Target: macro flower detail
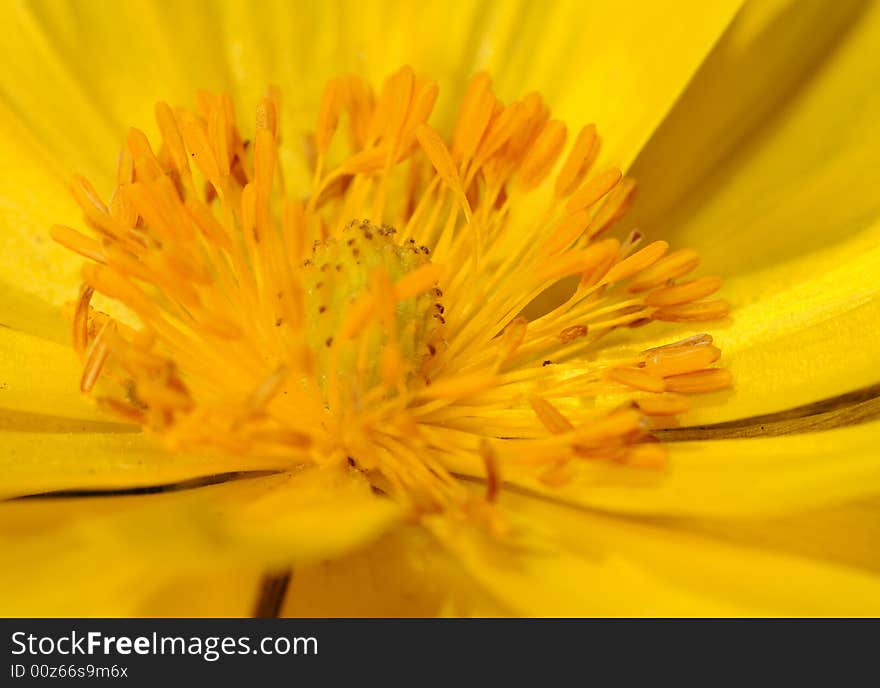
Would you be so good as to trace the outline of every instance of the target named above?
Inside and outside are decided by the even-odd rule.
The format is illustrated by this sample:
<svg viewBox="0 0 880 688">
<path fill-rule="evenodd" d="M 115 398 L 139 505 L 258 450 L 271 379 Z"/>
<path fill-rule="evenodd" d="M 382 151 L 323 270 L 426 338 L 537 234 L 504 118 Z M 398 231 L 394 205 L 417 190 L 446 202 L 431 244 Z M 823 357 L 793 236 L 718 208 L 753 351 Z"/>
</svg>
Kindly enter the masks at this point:
<svg viewBox="0 0 880 688">
<path fill-rule="evenodd" d="M 878 355 L 880 344 L 880 200 L 874 188 L 880 175 L 880 5 L 859 0 L 663 2 L 337 0 L 331 3 L 131 0 L 108 13 L 100 2 L 31 0 L 0 4 L 5 31 L 0 74 L 0 593 L 0 616 L 835 616 L 880 614 Z"/>
<path fill-rule="evenodd" d="M 722 283 L 715 277 L 688 278 L 699 262 L 696 252 L 656 241 L 644 247 L 638 230 L 621 240 L 604 236 L 630 202 L 635 184 L 616 169 L 592 170 L 601 141 L 594 125 L 583 127 L 566 150 L 567 129 L 535 93 L 505 106 L 493 93 L 487 74 L 472 79 L 448 141 L 426 123 L 438 96 L 437 84 L 405 67 L 391 75 L 377 92 L 357 76 L 334 79 L 326 86 L 314 132 L 305 139 L 315 178 L 308 198 L 286 195 L 278 152 L 280 95 L 275 91 L 258 105 L 254 132 L 240 132 L 229 96 L 200 93 L 197 113 L 158 103 L 155 116 L 163 141 L 154 149 L 141 131 L 131 128 L 119 158 L 116 187 L 106 202 L 84 178 L 74 181 L 74 194 L 94 237 L 62 225 L 52 228 L 55 240 L 88 259 L 80 298 L 72 307 L 74 345 L 85 363 L 80 386 L 104 408 L 159 434 L 173 449 L 284 456 L 292 465 L 349 465 L 393 498 L 423 512 L 466 507 L 473 500 L 453 475 L 462 458 L 484 462 L 490 501 L 509 467 L 532 471 L 548 486 L 565 484 L 571 461 L 607 461 L 648 468 L 662 468 L 665 451 L 651 437 L 652 422 L 686 411 L 693 395 L 730 386 L 711 336 L 701 335 L 611 359 L 595 353 L 596 343 L 618 328 L 637 328 L 654 321 L 700 322 L 724 317 L 728 304 L 712 296 Z M 573 277 L 579 280 L 569 298 L 530 320 L 521 313 L 559 280 Z M 90 306 L 95 292 L 124 306 L 137 320 L 124 322 Z"/>
</svg>

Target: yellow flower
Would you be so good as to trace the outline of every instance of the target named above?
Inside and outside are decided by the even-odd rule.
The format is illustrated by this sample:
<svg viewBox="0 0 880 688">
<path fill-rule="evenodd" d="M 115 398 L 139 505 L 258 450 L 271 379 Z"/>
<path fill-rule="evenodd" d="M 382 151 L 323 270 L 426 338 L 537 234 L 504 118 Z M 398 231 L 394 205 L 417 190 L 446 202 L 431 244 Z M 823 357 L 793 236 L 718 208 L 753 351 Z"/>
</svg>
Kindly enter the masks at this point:
<svg viewBox="0 0 880 688">
<path fill-rule="evenodd" d="M 876 503 L 880 482 L 874 414 L 878 200 L 871 187 L 880 166 L 880 99 L 871 88 L 880 10 L 857 3 L 696 3 L 673 7 L 654 3 L 452 4 L 348 3 L 317 9 L 235 3 L 176 4 L 151 1 L 115 15 L 88 3 L 8 6 L 0 118 L 3 288 L 0 297 L 0 421 L 3 425 L 0 612 L 25 615 L 249 615 L 292 567 L 282 613 L 330 615 L 874 615 L 880 606 Z M 161 104 L 189 102 L 198 93 L 193 111 Z"/>
</svg>

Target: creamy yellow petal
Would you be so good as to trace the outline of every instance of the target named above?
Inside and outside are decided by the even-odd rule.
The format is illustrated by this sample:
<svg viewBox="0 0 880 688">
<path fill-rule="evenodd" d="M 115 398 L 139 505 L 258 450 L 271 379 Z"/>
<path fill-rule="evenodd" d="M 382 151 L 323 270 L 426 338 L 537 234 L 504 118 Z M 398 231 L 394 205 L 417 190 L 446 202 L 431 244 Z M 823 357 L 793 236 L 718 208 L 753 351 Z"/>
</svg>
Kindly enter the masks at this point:
<svg viewBox="0 0 880 688">
<path fill-rule="evenodd" d="M 606 138 L 609 158 L 627 165 L 665 114 L 736 11 L 740 2 L 695 3 L 686 0 L 661 6 L 648 2 L 593 2 L 587 7 L 574 0 L 539 5 L 523 0 L 489 3 L 460 0 L 444 3 L 413 3 L 402 0 L 362 1 L 348 0 L 310 8 L 282 2 L 262 3 L 258 11 L 243 1 L 218 5 L 222 34 L 219 44 L 236 91 L 247 101 L 258 97 L 267 81 L 281 85 L 297 84 L 296 105 L 286 115 L 295 132 L 312 119 L 325 80 L 336 73 L 353 71 L 378 80 L 405 63 L 439 80 L 442 97 L 438 119 L 450 123 L 455 100 L 471 74 L 484 68 L 495 76 L 502 98 L 511 99 L 529 90 L 539 90 L 567 117 L 595 119 Z M 295 40 L 300 31 L 305 40 Z"/>
<path fill-rule="evenodd" d="M 67 191 L 67 182 L 75 172 L 87 175 L 101 194 L 110 193 L 116 158 L 128 125 L 154 132 L 153 105 L 162 98 L 179 104 L 192 102 L 196 88 L 222 89 L 230 87 L 221 53 L 207 36 L 216 31 L 217 5 L 209 2 L 181 3 L 136 1 L 109 11 L 99 3 L 56 2 L 4 3 L 0 10 L 0 19 L 9 31 L 0 51 L 5 68 L 0 76 L 0 186 L 3 198 L 0 211 L 0 322 L 45 336 L 49 333 L 42 314 L 46 304 L 55 307 L 74 296 L 82 260 L 49 240 L 48 229 L 54 223 L 81 226 L 80 216 Z M 205 47 L 192 40 L 194 36 L 206 37 Z"/>
<path fill-rule="evenodd" d="M 768 515 L 790 513 L 806 508 L 838 504 L 880 495 L 880 469 L 876 449 L 880 433 L 880 421 L 822 432 L 762 438 L 668 443 L 669 466 L 659 471 L 596 463 L 572 463 L 576 476 L 569 484 L 556 488 L 549 488 L 530 475 L 510 469 L 506 473 L 507 479 L 553 498 L 605 510 L 629 514 L 751 518 Z"/>
<path fill-rule="evenodd" d="M 82 372 L 82 366 L 73 350 L 72 345 L 56 343 L 5 328 L 0 328 L 0 408 L 72 418 L 95 420 L 107 420 L 106 416 L 100 415 L 95 406 L 87 401 L 80 392 L 79 383 Z"/>
<path fill-rule="evenodd" d="M 700 408 L 683 420 L 688 424 L 709 423 L 778 411 L 876 383 L 879 377 L 875 365 L 880 339 L 877 305 L 877 279 L 880 200 L 874 186 L 880 171 L 880 96 L 872 85 L 880 76 L 875 46 L 880 38 L 880 7 L 870 2 L 838 43 L 787 100 L 785 107 L 714 169 L 700 175 L 700 183 L 666 216 L 640 215 L 642 226 L 682 245 L 691 245 L 701 250 L 704 272 L 719 272 L 728 280 L 721 293 L 735 306 L 729 324 L 704 326 L 716 336 L 724 354 L 722 361 L 734 374 L 735 394 L 716 396 L 713 409 Z M 668 169 L 643 177 L 645 186 L 664 184 Z"/>
<path fill-rule="evenodd" d="M 533 617 L 694 616 L 733 616 L 750 614 L 748 610 L 719 602 L 662 580 L 614 551 L 604 551 L 598 547 L 591 552 L 581 552 L 544 532 L 523 535 L 523 540 L 517 548 L 488 535 L 473 523 L 436 521 L 429 527 L 478 583 L 490 591 L 514 616 Z M 592 524 L 580 522 L 585 528 Z"/>
<path fill-rule="evenodd" d="M 880 169 L 880 95 L 870 86 L 880 74 L 875 48 L 880 35 L 880 7 L 867 2 L 862 12 L 843 35 L 835 49 L 827 52 L 800 86 L 786 98 L 784 107 L 718 165 L 699 174 L 698 183 L 666 217 L 643 216 L 647 229 L 663 232 L 665 238 L 699 248 L 705 269 L 720 271 L 729 278 L 747 271 L 754 271 L 822 249 L 845 238 L 855 236 L 877 219 L 880 202 L 873 190 L 873 180 Z M 642 179 L 644 186 L 662 185 L 669 171 L 665 169 Z M 756 295 L 774 286 L 758 279 L 750 292 Z"/>
<path fill-rule="evenodd" d="M 723 393 L 698 404 L 682 421 L 688 425 L 710 423 L 781 411 L 880 383 L 877 361 L 880 350 L 880 290 L 876 277 L 880 261 L 880 222 L 876 222 L 854 238 L 766 270 L 735 277 L 724 291 L 737 305 L 729 321 L 719 328 L 711 328 L 722 353 L 722 365 L 732 371 L 734 382 L 734 393 Z M 767 289 L 755 291 L 756 284 Z"/>
<path fill-rule="evenodd" d="M 181 580 L 196 576 L 209 578 L 224 566 L 237 566 L 222 560 L 217 551 L 192 524 L 180 518 L 182 504 L 192 502 L 191 492 L 140 497 L 64 500 L 34 500 L 0 503 L 0 540 L 3 564 L 0 568 L 0 612 L 4 616 L 135 616 L 139 609 L 149 610 L 155 599 Z"/>
<path fill-rule="evenodd" d="M 682 416 L 682 425 L 696 425 L 740 419 L 789 409 L 876 384 L 880 379 L 877 363 L 880 348 L 880 283 L 875 279 L 880 261 L 880 221 L 874 221 L 857 235 L 837 242 L 829 241 L 829 246 L 760 270 L 748 268 L 749 258 L 743 257 L 746 273 L 736 274 L 723 286 L 723 295 L 736 304 L 730 318 L 720 323 L 701 323 L 696 328 L 656 327 L 649 338 L 640 338 L 638 348 L 647 348 L 701 332 L 711 332 L 722 352 L 721 364 L 733 374 L 733 390 L 697 397 L 690 412 Z M 619 350 L 631 350 L 634 345 L 631 339 L 619 347 L 609 343 L 608 356 Z"/>
<path fill-rule="evenodd" d="M 59 305 L 75 298 L 83 260 L 53 242 L 47 232 L 54 223 L 80 226 L 80 214 L 71 197 L 64 180 L 75 171 L 54 163 L 25 124 L 16 120 L 8 105 L 0 98 L 0 225 L 0 324 L 60 341 L 70 330 L 62 326 L 58 315 Z"/>
<path fill-rule="evenodd" d="M 10 35 L 0 50 L 6 69 L 0 77 L 0 155 L 0 184 L 7 202 L 0 204 L 0 282 L 21 293 L 20 302 L 35 296 L 54 306 L 76 293 L 79 259 L 48 243 L 47 232 L 52 223 L 78 224 L 63 183 L 74 171 L 89 175 L 100 193 L 109 192 L 116 154 L 129 124 L 153 132 L 153 103 L 159 99 L 188 104 L 197 88 L 232 91 L 245 122 L 268 84 L 278 84 L 285 91 L 284 124 L 287 163 L 294 160 L 301 146 L 301 132 L 312 125 L 325 79 L 352 70 L 378 80 L 402 63 L 410 63 L 440 80 L 443 96 L 437 119 L 448 123 L 470 73 L 486 68 L 495 74 L 503 97 L 513 98 L 530 89 L 540 89 L 572 125 L 595 120 L 603 132 L 607 160 L 627 165 L 670 107 L 736 10 L 738 0 L 710 3 L 680 2 L 671 6 L 639 2 L 625 8 L 614 2 L 592 3 L 587 11 L 575 0 L 543 6 L 528 2 L 486 4 L 468 0 L 450 3 L 344 2 L 317 5 L 202 1 L 189 3 L 134 1 L 109 12 L 98 3 L 44 2 L 3 5 L 0 16 Z M 11 307 L 0 298 L 0 323 Z M 16 327 L 36 316 L 15 315 Z M 32 321 L 29 332 L 45 330 Z"/>
<path fill-rule="evenodd" d="M 370 545 L 339 558 L 295 566 L 282 611 L 284 617 L 423 617 L 473 615 L 496 616 L 506 613 L 461 570 L 457 562 L 424 531 L 416 526 L 400 526 Z"/>
<path fill-rule="evenodd" d="M 402 517 L 402 509 L 390 499 L 376 495 L 362 474 L 346 468 L 306 469 L 291 475 L 278 477 L 270 483 L 264 480 L 252 484 L 257 487 L 267 484 L 269 488 L 255 493 L 242 505 L 240 495 L 234 495 L 227 509 L 230 516 L 217 531 L 217 537 L 227 542 L 229 547 L 243 554 L 253 552 L 253 559 L 283 566 L 295 560 L 309 560 L 341 554 L 373 540 Z"/>
<path fill-rule="evenodd" d="M 97 176 L 98 187 L 113 176 L 112 164 L 126 126 L 137 124 L 152 130 L 154 102 L 160 98 L 189 103 L 196 88 L 222 89 L 229 85 L 221 51 L 216 48 L 218 4 L 204 0 L 182 4 L 163 1 L 135 0 L 111 11 L 97 3 L 40 1 L 4 5 L 2 18 L 10 33 L 1 50 L 7 67 L 0 82 L 5 98 L 51 154 L 66 165 L 77 164 L 77 171 Z"/>
<path fill-rule="evenodd" d="M 755 135 L 772 121 L 829 57 L 840 41 L 846 41 L 848 33 L 859 20 L 866 3 L 861 0 L 822 0 L 806 3 L 795 0 L 763 0 L 746 3 L 706 59 L 676 104 L 636 159 L 631 173 L 642 182 L 637 200 L 626 219 L 636 226 L 661 228 L 660 219 L 678 203 L 687 202 L 689 193 L 699 186 L 709 172 Z"/>
<path fill-rule="evenodd" d="M 739 545 L 752 546 L 868 570 L 875 574 L 880 573 L 880 549 L 876 544 L 880 540 L 880 500 L 868 500 L 814 509 L 778 517 L 746 520 L 672 519 L 664 521 L 664 525 L 693 531 Z"/>
<path fill-rule="evenodd" d="M 110 145 L 100 137 L 129 121 L 147 121 L 155 98 L 188 99 L 195 88 L 230 88 L 244 97 L 262 93 L 267 83 L 296 84 L 305 105 L 315 105 L 325 79 L 337 72 L 358 71 L 378 79 L 405 62 L 431 72 L 458 91 L 472 71 L 486 68 L 495 73 L 505 97 L 517 96 L 525 89 L 540 89 L 561 107 L 571 105 L 577 115 L 599 117 L 599 124 L 617 125 L 619 134 L 607 129 L 611 149 L 630 158 L 665 113 L 737 10 L 740 2 L 701 3 L 683 0 L 661 6 L 640 0 L 627 3 L 593 2 L 588 8 L 573 0 L 538 6 L 527 1 L 488 3 L 460 0 L 439 4 L 415 4 L 400 0 L 360 2 L 353 0 L 315 5 L 266 2 L 257 7 L 244 1 L 175 3 L 135 0 L 111 13 L 96 4 L 42 1 L 8 8 L 5 23 L 17 29 L 3 50 L 28 70 L 9 70 L 3 89 L 18 94 L 14 101 L 22 112 L 36 112 L 35 128 L 46 135 L 52 150 L 69 151 L 72 144 L 60 118 L 52 119 L 52 107 L 63 99 L 84 121 L 76 123 L 94 139 L 88 149 L 97 157 Z M 44 75 L 55 88 L 32 88 L 37 74 Z"/>
<path fill-rule="evenodd" d="M 285 563 L 337 555 L 378 536 L 390 523 L 387 502 L 353 487 L 337 474 L 331 479 L 304 473 L 297 477 L 279 476 L 236 481 L 198 489 L 136 497 L 25 500 L 0 504 L 0 614 L 5 616 L 134 615 L 161 608 L 161 598 L 204 577 L 216 581 L 242 575 Z M 252 532 L 260 522 L 253 514 L 265 511 L 266 501 L 279 494 L 289 497 L 285 511 L 267 533 Z M 364 481 L 346 471 L 353 483 Z M 239 609 L 250 594 L 237 601 Z"/>
<path fill-rule="evenodd" d="M 229 472 L 266 470 L 282 468 L 290 462 L 274 457 L 246 457 L 234 455 L 190 455 L 165 451 L 157 439 L 135 432 L 112 432 L 108 433 L 35 431 L 31 432 L 3 431 L 0 435 L 0 474 L 0 498 L 62 490 L 107 490 L 154 486 Z"/>
<path fill-rule="evenodd" d="M 264 571 L 254 568 L 234 568 L 213 574 L 208 572 L 199 575 L 173 579 L 159 588 L 135 607 L 132 616 L 138 617 L 233 618 L 253 616 Z"/>
<path fill-rule="evenodd" d="M 561 117 L 573 125 L 586 119 L 596 123 L 602 138 L 605 153 L 600 160 L 626 169 L 661 122 L 704 58 L 733 17 L 741 3 L 725 2 L 707 3 L 684 1 L 656 3 L 639 0 L 585 4 L 574 0 L 572 14 L 553 16 L 553 29 L 529 59 L 517 36 L 515 54 L 535 63 L 533 87 L 544 90 L 549 74 L 557 74 L 549 94 Z M 535 13 L 546 14 L 555 3 L 544 5 L 529 4 Z"/>
<path fill-rule="evenodd" d="M 736 546 L 691 533 L 660 527 L 654 524 L 604 516 L 509 493 L 502 497 L 501 512 L 508 519 L 513 544 L 493 539 L 472 524 L 438 520 L 431 524 L 432 529 L 481 584 L 524 615 L 650 616 L 751 615 L 820 616 L 852 615 L 869 616 L 880 610 L 880 577 L 844 567 L 744 546 Z"/>
</svg>

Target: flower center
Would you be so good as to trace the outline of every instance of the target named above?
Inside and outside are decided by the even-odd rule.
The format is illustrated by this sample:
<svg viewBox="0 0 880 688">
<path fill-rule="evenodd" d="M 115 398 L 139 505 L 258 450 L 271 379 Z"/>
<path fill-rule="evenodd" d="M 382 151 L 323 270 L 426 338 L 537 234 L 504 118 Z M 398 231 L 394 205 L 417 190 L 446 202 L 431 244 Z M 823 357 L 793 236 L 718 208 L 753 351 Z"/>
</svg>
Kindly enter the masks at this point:
<svg viewBox="0 0 880 688">
<path fill-rule="evenodd" d="M 396 230 L 387 225 L 377 227 L 368 220 L 349 222 L 338 239 L 330 237 L 315 242 L 309 259 L 303 262 L 301 274 L 305 315 L 305 334 L 309 349 L 315 353 L 315 374 L 327 402 L 328 372 L 345 380 L 357 381 L 357 389 L 372 389 L 384 379 L 394 384 L 401 380 L 409 381 L 436 352 L 439 325 L 444 322 L 440 290 L 436 288 L 400 299 L 392 299 L 394 284 L 419 268 L 429 265 L 430 249 L 411 240 L 399 245 L 393 239 Z M 334 350 L 334 343 L 343 326 L 344 312 L 372 293 L 377 294 L 384 303 L 384 310 L 380 315 L 382 326 L 366 339 L 360 349 L 346 348 L 341 351 Z"/>
<path fill-rule="evenodd" d="M 230 96 L 199 93 L 197 113 L 159 103 L 155 113 L 163 141 L 156 150 L 141 131 L 130 129 L 119 160 L 115 187 L 107 202 L 85 179 L 76 178 L 72 190 L 94 237 L 60 225 L 51 230 L 56 241 L 87 258 L 80 297 L 71 310 L 75 347 L 84 362 L 80 387 L 104 408 L 160 435 L 172 448 L 279 457 L 292 464 L 352 465 L 396 498 L 425 510 L 469 503 L 456 473 L 485 477 L 490 501 L 504 478 L 557 487 L 597 462 L 662 468 L 665 455 L 650 433 L 689 408 L 690 397 L 728 387 L 729 373 L 714 366 L 721 353 L 704 334 L 666 346 L 605 346 L 612 330 L 637 333 L 652 320 L 692 324 L 726 316 L 727 303 L 710 297 L 721 286 L 718 277 L 688 277 L 700 262 L 695 252 L 656 241 L 641 247 L 641 232 L 608 236 L 632 199 L 634 183 L 614 168 L 591 172 L 601 146 L 594 125 L 583 127 L 564 156 L 567 131 L 536 93 L 506 105 L 495 96 L 485 73 L 472 79 L 448 139 L 426 124 L 438 94 L 437 84 L 406 67 L 390 76 L 376 93 L 358 76 L 330 80 L 321 101 L 314 131 L 286 147 L 280 127 L 280 95 L 274 91 L 259 104 L 252 136 L 239 132 Z M 526 308 L 550 288 L 569 277 L 578 283 L 568 296 L 538 311 Z"/>
</svg>

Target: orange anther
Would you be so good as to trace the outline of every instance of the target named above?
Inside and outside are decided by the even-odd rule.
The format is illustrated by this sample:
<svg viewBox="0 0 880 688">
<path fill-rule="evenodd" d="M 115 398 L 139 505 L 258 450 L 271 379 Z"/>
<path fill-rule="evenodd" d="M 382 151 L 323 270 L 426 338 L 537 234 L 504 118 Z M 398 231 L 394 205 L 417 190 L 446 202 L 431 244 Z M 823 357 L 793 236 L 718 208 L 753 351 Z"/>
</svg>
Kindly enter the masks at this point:
<svg viewBox="0 0 880 688">
<path fill-rule="evenodd" d="M 691 372 L 709 366 L 720 358 L 721 352 L 717 347 L 710 345 L 704 346 L 691 346 L 675 347 L 655 350 L 645 358 L 645 369 L 652 374 L 664 377 Z"/>
<path fill-rule="evenodd" d="M 501 477 L 499 467 L 499 463 L 497 455 L 491 444 L 485 439 L 481 439 L 479 447 L 479 453 L 483 461 L 486 472 L 486 489 L 485 498 L 487 502 L 491 503 L 496 501 L 501 484 Z"/>
<path fill-rule="evenodd" d="M 336 130 L 343 101 L 343 86 L 340 79 L 330 79 L 326 85 L 319 108 L 315 136 L 316 148 L 320 155 L 325 155 Z"/>
<path fill-rule="evenodd" d="M 667 465 L 668 459 L 666 450 L 658 444 L 641 444 L 631 447 L 624 456 L 623 461 L 626 465 L 641 468 L 661 469 Z"/>
<path fill-rule="evenodd" d="M 96 241 L 71 228 L 61 225 L 53 225 L 50 230 L 50 235 L 55 241 L 69 249 L 85 257 L 100 263 L 106 262 L 105 256 L 100 244 Z"/>
<path fill-rule="evenodd" d="M 559 157 L 564 146 L 567 133 L 567 129 L 564 124 L 557 120 L 551 120 L 545 126 L 530 149 L 522 163 L 519 175 L 520 184 L 527 190 L 537 187 L 549 174 Z"/>
<path fill-rule="evenodd" d="M 656 241 L 620 262 L 610 269 L 601 282 L 608 284 L 624 280 L 646 269 L 663 257 L 669 246 L 666 241 Z"/>
<path fill-rule="evenodd" d="M 572 342 L 587 335 L 589 330 L 587 325 L 575 325 L 563 329 L 558 335 L 560 340 L 564 345 Z"/>
<path fill-rule="evenodd" d="M 213 149 L 210 142 L 206 128 L 195 116 L 188 112 L 180 113 L 179 125 L 183 139 L 191 158 L 203 175 L 211 181 L 220 181 L 220 168 Z"/>
<path fill-rule="evenodd" d="M 589 236 L 596 236 L 610 228 L 628 209 L 634 199 L 636 184 L 635 180 L 624 177 L 606 197 L 604 202 L 596 214 L 590 227 Z"/>
<path fill-rule="evenodd" d="M 666 256 L 632 280 L 628 288 L 632 292 L 639 292 L 659 286 L 670 280 L 675 279 L 692 271 L 699 264 L 699 256 L 697 252 L 691 249 L 681 249 Z"/>
<path fill-rule="evenodd" d="M 645 298 L 646 303 L 653 306 L 664 307 L 687 303 L 711 295 L 721 287 L 721 279 L 717 277 L 703 277 L 683 283 L 658 289 L 649 293 Z"/>
<path fill-rule="evenodd" d="M 495 98 L 491 91 L 491 78 L 485 73 L 478 73 L 472 79 L 465 94 L 454 129 L 453 138 L 452 152 L 456 159 L 469 159 L 473 156 L 494 112 Z"/>
<path fill-rule="evenodd" d="M 539 420 L 550 433 L 555 434 L 559 434 L 572 431 L 574 427 L 570 421 L 554 406 L 548 401 L 538 396 L 532 396 L 529 400 L 531 406 Z"/>
<path fill-rule="evenodd" d="M 581 181 L 598 153 L 599 143 L 595 125 L 591 124 L 581 129 L 557 178 L 555 190 L 557 196 L 564 197 L 571 193 Z"/>
<path fill-rule="evenodd" d="M 421 125 L 416 131 L 416 135 L 420 144 L 437 172 L 446 184 L 455 189 L 460 189 L 460 184 L 455 166 L 450 152 L 437 132 L 428 125 Z"/>
<path fill-rule="evenodd" d="M 609 370 L 607 374 L 608 379 L 633 388 L 644 391 L 657 393 L 665 391 L 666 387 L 662 377 L 658 376 L 639 368 L 628 367 Z"/>
<path fill-rule="evenodd" d="M 730 308 L 727 301 L 720 299 L 709 301 L 698 301 L 662 308 L 654 313 L 653 317 L 658 320 L 673 322 L 695 322 L 719 319 L 725 317 L 729 312 Z"/>
<path fill-rule="evenodd" d="M 595 176 L 571 196 L 566 206 L 568 212 L 573 212 L 590 207 L 600 200 L 620 182 L 622 174 L 618 168 L 611 168 Z"/>
<path fill-rule="evenodd" d="M 706 369 L 665 378 L 668 391 L 688 394 L 705 393 L 717 391 L 730 387 L 732 383 L 732 377 L 728 370 L 722 369 Z"/>
</svg>

